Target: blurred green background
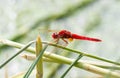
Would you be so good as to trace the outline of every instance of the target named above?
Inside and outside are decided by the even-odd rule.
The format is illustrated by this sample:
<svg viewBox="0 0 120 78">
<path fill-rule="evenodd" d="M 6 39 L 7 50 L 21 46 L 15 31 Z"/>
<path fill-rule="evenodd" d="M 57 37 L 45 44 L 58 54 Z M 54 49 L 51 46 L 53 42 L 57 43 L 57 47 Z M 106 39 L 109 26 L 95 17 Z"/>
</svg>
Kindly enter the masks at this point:
<svg viewBox="0 0 120 78">
<path fill-rule="evenodd" d="M 43 30 L 49 30 L 47 29 L 56 30 L 60 30 L 64 29 L 69 30 L 74 33 L 76 33 L 80 35 L 85 35 L 91 37 L 95 37 L 100 39 L 103 41 L 100 43 L 91 42 L 87 41 L 83 41 L 75 40 L 68 45 L 69 46 L 74 49 L 78 50 L 105 58 L 114 61 L 118 60 L 120 56 L 120 51 L 119 53 L 120 44 L 119 46 L 120 40 L 120 35 L 119 37 L 120 31 L 120 1 L 118 0 L 1 0 L 0 5 L 0 38 L 8 39 L 11 40 L 25 44 L 32 40 L 36 39 L 37 35 L 40 34 L 43 41 L 49 41 L 53 38 L 51 38 L 51 33 L 47 32 L 43 32 Z M 27 61 L 19 56 L 16 58 L 6 66 L 9 74 L 9 77 L 23 71 L 28 70 L 29 67 L 32 62 Z M 78 69 L 74 67 L 67 75 L 66 78 L 95 78 L 100 77 L 95 74 L 82 70 Z M 0 61 L 1 63 L 6 60 L 7 57 L 9 57 L 19 50 L 14 48 L 10 48 L 4 49 L 2 46 L 0 49 Z M 44 78 L 47 78 L 55 64 L 55 63 L 52 64 L 48 63 L 44 63 L 44 69 L 45 74 Z M 52 74 L 53 78 L 59 78 L 63 72 L 68 66 L 69 65 L 65 65 L 61 66 L 56 70 L 54 74 Z M 4 69 L 0 69 L 0 76 L 1 78 L 5 78 L 5 69 L 3 68 Z M 82 60 L 92 60 L 94 59 L 85 58 L 83 56 Z M 77 55 L 72 55 L 69 57 L 73 57 Z"/>
</svg>

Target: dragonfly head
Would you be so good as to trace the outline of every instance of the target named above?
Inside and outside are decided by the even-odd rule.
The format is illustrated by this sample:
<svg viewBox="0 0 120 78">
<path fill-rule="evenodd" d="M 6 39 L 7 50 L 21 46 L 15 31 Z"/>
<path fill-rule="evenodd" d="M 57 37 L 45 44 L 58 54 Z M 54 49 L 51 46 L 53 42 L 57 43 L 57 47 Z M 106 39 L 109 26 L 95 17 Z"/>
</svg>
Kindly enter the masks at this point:
<svg viewBox="0 0 120 78">
<path fill-rule="evenodd" d="M 58 34 L 59 33 L 53 33 L 52 36 L 52 38 L 57 39 L 59 37 Z"/>
</svg>

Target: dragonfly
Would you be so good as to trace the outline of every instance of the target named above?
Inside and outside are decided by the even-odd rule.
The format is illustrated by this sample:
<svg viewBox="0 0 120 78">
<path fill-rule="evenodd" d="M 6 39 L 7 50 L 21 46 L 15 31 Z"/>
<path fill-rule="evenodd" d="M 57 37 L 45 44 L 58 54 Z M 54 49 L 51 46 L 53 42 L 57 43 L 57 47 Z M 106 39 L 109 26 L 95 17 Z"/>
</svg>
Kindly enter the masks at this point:
<svg viewBox="0 0 120 78">
<path fill-rule="evenodd" d="M 78 34 L 76 34 L 69 31 L 68 30 L 61 30 L 59 32 L 55 32 L 52 34 L 52 38 L 55 39 L 58 41 L 59 39 L 62 39 L 66 43 L 68 44 L 68 41 L 73 41 L 73 39 L 77 39 L 77 40 L 87 40 L 87 41 L 100 42 L 103 40 L 97 39 L 97 38 L 86 37 L 86 36 L 78 35 Z M 68 40 L 68 41 L 67 40 Z"/>
</svg>

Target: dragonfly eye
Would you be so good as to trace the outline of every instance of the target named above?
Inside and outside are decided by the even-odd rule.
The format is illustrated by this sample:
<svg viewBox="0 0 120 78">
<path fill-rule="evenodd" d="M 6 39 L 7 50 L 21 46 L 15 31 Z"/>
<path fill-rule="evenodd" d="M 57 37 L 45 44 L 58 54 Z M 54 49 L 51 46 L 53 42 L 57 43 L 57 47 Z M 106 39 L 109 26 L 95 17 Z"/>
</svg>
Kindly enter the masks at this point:
<svg viewBox="0 0 120 78">
<path fill-rule="evenodd" d="M 57 33 L 53 33 L 52 36 L 54 39 L 58 38 L 58 34 Z"/>
</svg>

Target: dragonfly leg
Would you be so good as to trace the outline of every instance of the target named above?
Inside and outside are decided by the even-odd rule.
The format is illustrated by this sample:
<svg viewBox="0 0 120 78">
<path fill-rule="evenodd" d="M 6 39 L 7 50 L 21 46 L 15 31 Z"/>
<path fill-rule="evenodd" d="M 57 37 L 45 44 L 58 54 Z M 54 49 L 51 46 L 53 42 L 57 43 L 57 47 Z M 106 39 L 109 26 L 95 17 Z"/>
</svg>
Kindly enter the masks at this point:
<svg viewBox="0 0 120 78">
<path fill-rule="evenodd" d="M 56 39 L 54 40 L 55 44 L 58 44 L 59 40 L 60 39 Z"/>
<path fill-rule="evenodd" d="M 68 43 L 68 41 L 63 38 L 62 39 L 67 45 Z"/>
</svg>

